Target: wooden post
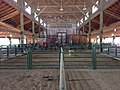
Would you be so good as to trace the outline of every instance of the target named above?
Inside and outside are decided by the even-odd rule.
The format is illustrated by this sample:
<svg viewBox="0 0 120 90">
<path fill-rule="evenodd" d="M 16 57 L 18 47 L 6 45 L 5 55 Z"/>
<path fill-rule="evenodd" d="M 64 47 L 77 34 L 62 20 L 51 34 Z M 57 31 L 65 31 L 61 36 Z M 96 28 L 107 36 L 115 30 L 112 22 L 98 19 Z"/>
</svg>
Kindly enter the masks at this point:
<svg viewBox="0 0 120 90">
<path fill-rule="evenodd" d="M 32 15 L 32 31 L 33 35 L 32 33 L 33 46 L 32 48 L 34 49 L 35 43 L 35 23 L 34 19 L 35 21 L 34 15 L 33 8 L 31 9 Z"/>
<path fill-rule="evenodd" d="M 89 21 L 89 45 L 91 42 L 91 21 Z"/>
<path fill-rule="evenodd" d="M 84 36 L 85 29 L 85 25 L 83 25 L 83 33 L 82 33 Z"/>
<path fill-rule="evenodd" d="M 21 51 L 23 54 L 23 50 L 24 38 L 24 17 L 23 10 L 22 10 L 24 7 L 24 0 L 18 0 L 18 4 L 21 6 L 20 9 L 20 26 L 21 30 L 20 34 L 21 38 L 20 36 L 20 42 L 21 46 L 19 47 L 21 47 Z"/>
<path fill-rule="evenodd" d="M 38 17 L 39 21 L 39 39 L 40 37 L 40 16 Z"/>
<path fill-rule="evenodd" d="M 103 0 L 100 0 L 100 52 L 102 53 L 103 52 L 102 45 L 103 32 Z"/>
</svg>

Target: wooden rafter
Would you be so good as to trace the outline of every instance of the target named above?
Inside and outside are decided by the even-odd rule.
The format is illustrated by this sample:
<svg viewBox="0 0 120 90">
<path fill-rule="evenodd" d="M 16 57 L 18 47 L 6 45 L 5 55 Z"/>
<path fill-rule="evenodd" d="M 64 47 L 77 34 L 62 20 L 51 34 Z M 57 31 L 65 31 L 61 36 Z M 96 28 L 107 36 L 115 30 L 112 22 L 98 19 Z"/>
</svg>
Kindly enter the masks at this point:
<svg viewBox="0 0 120 90">
<path fill-rule="evenodd" d="M 11 26 L 6 24 L 7 23 L 0 22 L 0 26 L 7 28 L 13 31 L 13 32 L 17 32 L 20 33 L 20 30 Z M 33 34 L 27 31 L 24 31 L 25 35 L 26 34 L 32 35 Z"/>
<path fill-rule="evenodd" d="M 54 0 L 51 0 L 53 3 L 59 6 L 60 4 Z"/>
<path fill-rule="evenodd" d="M 0 21 L 4 21 L 15 16 L 19 14 L 19 12 L 17 11 L 14 12 L 9 14 L 1 18 L 0 17 Z"/>
<path fill-rule="evenodd" d="M 24 22 L 24 26 L 25 25 L 31 22 L 31 20 L 28 20 Z M 18 25 L 17 28 L 20 28 L 20 25 Z"/>
<path fill-rule="evenodd" d="M 15 10 L 11 7 L 6 9 L 5 9 L 0 12 L 1 15 L 2 13 L 2 15 L 7 12 L 8 14 L 9 12 Z"/>
<path fill-rule="evenodd" d="M 71 0 L 67 0 L 63 5 L 64 5 L 68 4 Z"/>
<path fill-rule="evenodd" d="M 105 13 L 119 20 L 120 20 L 120 16 L 115 13 L 108 10 L 106 10 Z"/>
<path fill-rule="evenodd" d="M 100 21 L 99 21 L 95 19 L 94 19 L 91 21 L 97 24 L 100 24 Z"/>
</svg>

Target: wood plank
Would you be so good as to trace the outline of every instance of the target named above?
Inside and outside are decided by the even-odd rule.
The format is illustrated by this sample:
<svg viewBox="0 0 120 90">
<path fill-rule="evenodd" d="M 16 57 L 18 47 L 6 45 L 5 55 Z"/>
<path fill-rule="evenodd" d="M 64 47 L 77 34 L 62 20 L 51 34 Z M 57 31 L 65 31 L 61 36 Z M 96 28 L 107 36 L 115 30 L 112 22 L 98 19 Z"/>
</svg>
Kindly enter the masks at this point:
<svg viewBox="0 0 120 90">
<path fill-rule="evenodd" d="M 19 14 L 19 12 L 17 11 L 14 12 L 9 14 L 1 18 L 0 17 L 0 21 L 4 21 L 15 16 Z"/>
<path fill-rule="evenodd" d="M 119 20 L 120 20 L 119 14 L 118 16 L 116 13 L 106 10 L 105 13 Z"/>
<path fill-rule="evenodd" d="M 31 20 L 28 20 L 24 22 L 24 25 L 28 24 L 32 22 Z M 17 28 L 20 28 L 20 25 L 18 25 Z"/>
<path fill-rule="evenodd" d="M 109 4 L 105 4 L 103 7 L 103 10 L 105 10 L 117 2 L 119 0 L 111 0 L 107 3 Z M 100 16 L 100 8 L 96 13 L 91 15 L 88 20 L 85 21 L 84 24 L 84 25 L 86 24 L 90 21 L 89 20 L 91 20 L 98 16 L 99 14 Z M 82 27 L 83 25 L 79 26 Z"/>
<path fill-rule="evenodd" d="M 9 13 L 11 11 L 15 11 L 15 8 L 14 10 L 11 6 L 10 8 L 5 9 L 0 12 L 1 15 L 4 16 L 4 14 Z"/>
<path fill-rule="evenodd" d="M 1 22 L 0 21 L 0 26 L 2 26 L 6 28 L 8 28 L 14 32 L 16 32 L 20 33 L 20 29 L 15 28 L 5 23 Z M 32 33 L 27 31 L 24 31 L 24 34 L 32 35 Z"/>
</svg>

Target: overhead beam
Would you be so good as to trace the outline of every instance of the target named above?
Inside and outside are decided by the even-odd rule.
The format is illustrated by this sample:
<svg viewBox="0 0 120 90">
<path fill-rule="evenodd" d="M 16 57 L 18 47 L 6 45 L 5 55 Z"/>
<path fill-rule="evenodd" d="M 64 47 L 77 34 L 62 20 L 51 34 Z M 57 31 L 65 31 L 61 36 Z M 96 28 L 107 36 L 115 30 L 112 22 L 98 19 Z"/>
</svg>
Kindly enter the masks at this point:
<svg viewBox="0 0 120 90">
<path fill-rule="evenodd" d="M 1 22 L 0 21 L 0 26 L 3 27 L 7 28 L 13 31 L 13 32 L 17 32 L 20 33 L 20 29 L 15 28 L 5 23 Z M 25 31 L 23 32 L 28 35 L 32 35 L 31 32 Z"/>
<path fill-rule="evenodd" d="M 18 4 L 17 5 L 12 2 L 14 1 L 10 0 L 4 0 L 4 1 L 19 11 L 20 11 L 21 8 L 21 10 L 25 16 L 32 20 L 32 16 L 27 13 L 24 8 L 20 7 L 22 6 Z M 36 21 L 35 22 L 36 24 L 40 24 Z M 43 28 L 45 27 L 40 26 Z M 20 1 L 22 0 L 17 0 Z M 32 2 L 31 1 L 31 3 L 32 3 Z"/>
<path fill-rule="evenodd" d="M 60 6 L 60 4 L 54 0 L 51 0 L 53 3 L 59 6 Z"/>
<path fill-rule="evenodd" d="M 31 20 L 28 20 L 24 22 L 24 26 L 25 25 L 32 22 Z M 17 28 L 20 28 L 20 25 L 18 25 Z"/>
<path fill-rule="evenodd" d="M 68 4 L 71 0 L 67 0 L 63 5 L 64 5 Z"/>
<path fill-rule="evenodd" d="M 38 16 L 43 12 L 44 12 L 47 7 L 45 7 L 39 12 Z"/>
<path fill-rule="evenodd" d="M 76 7 L 85 17 L 86 15 L 77 5 Z"/>
<path fill-rule="evenodd" d="M 70 4 L 72 5 L 68 4 L 70 5 L 63 5 L 64 8 L 68 8 L 69 6 L 69 8 L 76 7 L 83 7 L 85 5 L 80 4 L 82 5 L 78 4 L 80 5 L 76 5 Z M 41 8 L 46 7 L 51 8 L 49 7 L 54 8 L 58 8 L 59 7 L 60 9 L 60 5 L 40 5 L 39 7 Z"/>
<path fill-rule="evenodd" d="M 94 19 L 91 21 L 97 24 L 100 24 L 100 22 L 95 19 Z"/>
<path fill-rule="evenodd" d="M 100 35 L 99 33 L 100 39 L 100 50 L 102 54 L 103 50 L 102 46 L 104 45 L 102 45 L 103 33 L 103 15 L 104 17 L 103 12 L 103 3 L 104 5 L 103 1 L 105 0 L 100 0 Z"/>
<path fill-rule="evenodd" d="M 119 0 L 111 0 L 109 1 L 105 4 L 103 6 L 103 10 L 107 9 L 108 8 L 112 5 L 118 1 Z M 97 12 L 91 15 L 88 19 L 88 20 L 85 21 L 84 24 L 88 24 L 86 23 L 90 22 L 88 21 L 93 19 L 100 14 L 100 7 Z M 107 1 L 103 0 L 103 3 Z M 84 25 L 79 26 L 82 27 Z"/>
<path fill-rule="evenodd" d="M 4 15 L 4 13 L 7 14 L 16 10 L 11 7 L 9 8 L 8 8 L 4 10 L 1 11 L 0 14 Z"/>
<path fill-rule="evenodd" d="M 120 16 L 116 14 L 115 13 L 108 10 L 106 10 L 105 13 L 119 20 L 120 20 Z"/>
<path fill-rule="evenodd" d="M 0 21 L 4 21 L 15 16 L 19 14 L 19 12 L 17 11 L 14 12 L 9 14 L 1 18 L 0 17 Z"/>
</svg>

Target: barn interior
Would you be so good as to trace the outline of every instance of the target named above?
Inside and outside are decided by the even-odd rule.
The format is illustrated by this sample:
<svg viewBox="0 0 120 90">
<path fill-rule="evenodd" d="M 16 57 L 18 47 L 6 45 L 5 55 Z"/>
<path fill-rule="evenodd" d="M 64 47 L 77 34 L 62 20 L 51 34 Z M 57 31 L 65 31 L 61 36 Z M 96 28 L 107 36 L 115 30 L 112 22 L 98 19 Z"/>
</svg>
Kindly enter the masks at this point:
<svg viewBox="0 0 120 90">
<path fill-rule="evenodd" d="M 1 73 L 0 78 L 3 82 L 0 82 L 0 86 L 1 90 L 11 90 L 13 84 L 14 88 L 13 90 L 59 90 L 119 90 L 120 86 L 120 81 L 116 78 L 114 76 L 118 77 L 120 74 L 120 39 L 120 0 L 0 0 L 0 65 Z M 6 86 L 1 87 L 6 79 L 3 75 L 9 78 L 17 77 L 21 79 L 22 75 L 26 80 L 20 82 L 26 82 L 19 84 L 22 86 L 15 87 L 16 83 L 8 85 L 10 82 L 10 78 L 7 83 L 5 83 Z M 34 79 L 34 81 L 38 79 L 37 77 L 39 77 L 40 80 L 38 84 L 32 86 L 32 80 L 29 84 L 29 80 L 26 78 Z M 19 79 L 12 80 L 18 83 Z M 112 81 L 109 75 L 113 78 Z M 27 84 L 29 87 L 27 89 Z"/>
</svg>

